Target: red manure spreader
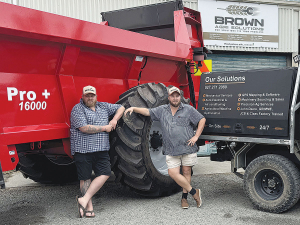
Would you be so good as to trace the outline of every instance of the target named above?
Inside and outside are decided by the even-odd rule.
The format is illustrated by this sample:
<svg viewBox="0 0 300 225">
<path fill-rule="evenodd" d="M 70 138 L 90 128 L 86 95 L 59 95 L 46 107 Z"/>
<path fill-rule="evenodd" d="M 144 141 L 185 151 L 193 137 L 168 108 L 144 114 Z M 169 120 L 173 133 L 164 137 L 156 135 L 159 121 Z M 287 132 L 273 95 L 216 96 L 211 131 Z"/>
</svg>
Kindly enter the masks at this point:
<svg viewBox="0 0 300 225">
<path fill-rule="evenodd" d="M 201 19 L 199 12 L 183 7 L 182 1 L 173 1 L 158 4 L 102 13 L 103 22 L 97 24 L 0 2 L 0 98 L 2 103 L 0 118 L 0 160 L 1 164 L 0 177 L 1 186 L 5 187 L 2 172 L 17 168 L 26 177 L 42 183 L 61 183 L 75 181 L 77 177 L 75 168 L 70 151 L 69 131 L 70 125 L 70 113 L 73 106 L 79 102 L 82 94 L 82 88 L 88 84 L 96 87 L 99 101 L 122 104 L 127 108 L 131 106 L 154 107 L 167 103 L 167 91 L 169 86 L 178 86 L 182 91 L 184 102 L 189 102 L 188 97 L 195 108 L 199 93 L 200 76 L 194 76 L 194 70 L 205 58 L 207 50 L 203 45 Z M 132 116 L 121 119 L 115 132 L 110 134 L 111 148 L 110 152 L 112 169 L 119 181 L 143 195 L 154 196 L 168 195 L 177 191 L 178 187 L 168 175 L 165 158 L 162 154 L 161 130 L 160 125 L 146 118 L 133 114 Z"/>
</svg>

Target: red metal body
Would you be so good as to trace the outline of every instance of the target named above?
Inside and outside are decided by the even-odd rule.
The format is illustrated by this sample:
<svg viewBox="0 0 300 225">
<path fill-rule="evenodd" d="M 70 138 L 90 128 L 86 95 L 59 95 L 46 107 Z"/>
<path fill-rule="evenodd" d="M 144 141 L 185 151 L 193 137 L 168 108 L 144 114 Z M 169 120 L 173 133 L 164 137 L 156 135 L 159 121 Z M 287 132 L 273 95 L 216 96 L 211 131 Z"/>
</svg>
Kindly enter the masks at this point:
<svg viewBox="0 0 300 225">
<path fill-rule="evenodd" d="M 64 154 L 70 155 L 69 142 L 69 117 L 72 107 L 77 103 L 81 97 L 83 86 L 92 85 L 97 88 L 98 100 L 113 103 L 117 101 L 120 94 L 140 83 L 159 82 L 180 87 L 184 92 L 186 97 L 189 97 L 188 83 L 185 66 L 187 61 L 192 61 L 192 48 L 203 46 L 200 13 L 189 9 L 174 11 L 175 37 L 175 42 L 107 26 L 107 23 L 96 24 L 4 3 L 0 3 L 0 98 L 2 105 L 0 120 L 0 159 L 3 171 L 14 169 L 18 161 L 15 144 L 39 142 L 59 139 L 63 140 Z M 193 77 L 195 83 L 200 83 L 200 77 Z M 196 97 L 198 92 L 198 84 L 195 91 Z M 143 67 L 147 56 L 147 66 Z M 140 81 L 137 80 L 141 71 Z"/>
</svg>

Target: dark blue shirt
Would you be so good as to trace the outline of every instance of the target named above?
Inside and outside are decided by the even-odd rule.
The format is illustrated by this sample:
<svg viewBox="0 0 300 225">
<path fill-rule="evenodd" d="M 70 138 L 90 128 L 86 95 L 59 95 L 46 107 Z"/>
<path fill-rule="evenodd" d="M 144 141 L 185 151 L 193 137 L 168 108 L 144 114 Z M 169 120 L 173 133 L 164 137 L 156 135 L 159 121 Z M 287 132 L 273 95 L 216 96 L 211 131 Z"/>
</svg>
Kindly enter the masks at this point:
<svg viewBox="0 0 300 225">
<path fill-rule="evenodd" d="M 164 105 L 154 108 L 149 109 L 150 114 L 152 121 L 160 121 L 162 129 L 163 147 L 163 154 L 168 155 L 175 156 L 195 153 L 199 150 L 197 145 L 191 146 L 188 145 L 188 141 L 195 135 L 194 128 L 204 116 L 200 113 L 193 107 L 189 105 L 181 103 L 177 111 L 173 117 L 171 110 L 170 104 Z"/>
</svg>

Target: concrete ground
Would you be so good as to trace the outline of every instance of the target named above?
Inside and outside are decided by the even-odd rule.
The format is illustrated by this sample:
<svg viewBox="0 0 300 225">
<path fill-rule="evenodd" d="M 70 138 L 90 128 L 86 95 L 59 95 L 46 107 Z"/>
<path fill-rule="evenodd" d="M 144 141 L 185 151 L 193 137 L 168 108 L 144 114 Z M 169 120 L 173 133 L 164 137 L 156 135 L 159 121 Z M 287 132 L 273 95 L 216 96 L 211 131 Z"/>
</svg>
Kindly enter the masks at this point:
<svg viewBox="0 0 300 225">
<path fill-rule="evenodd" d="M 198 164 L 193 167 L 193 174 L 196 175 L 206 174 L 225 173 L 231 173 L 231 163 L 230 161 L 220 162 L 215 162 L 210 160 L 210 157 L 198 157 Z"/>
<path fill-rule="evenodd" d="M 203 204 L 200 209 L 196 207 L 195 202 L 190 195 L 187 197 L 191 208 L 183 210 L 180 206 L 181 192 L 170 196 L 155 198 L 146 197 L 138 195 L 127 187 L 113 181 L 107 182 L 93 198 L 94 208 L 96 216 L 94 219 L 87 218 L 79 219 L 75 196 L 79 194 L 79 187 L 78 183 L 63 185 L 49 185 L 25 184 L 34 186 L 26 187 L 16 187 L 4 189 L 0 189 L 0 225 L 79 225 L 83 224 L 108 225 L 179 225 L 183 224 L 198 225 L 257 225 L 261 224 L 284 225 L 291 225 L 300 224 L 300 203 L 297 203 L 293 208 L 286 212 L 281 214 L 275 214 L 263 212 L 254 209 L 250 201 L 246 196 L 243 190 L 243 180 L 231 173 L 227 173 L 230 169 L 230 162 L 209 162 L 209 158 L 199 158 L 200 163 L 193 171 L 199 175 L 194 175 L 192 181 L 192 185 L 201 188 L 202 194 Z M 13 180 L 18 178 L 15 172 L 7 181 L 7 185 L 16 185 Z M 213 174 L 204 174 L 212 172 L 212 167 L 217 173 Z M 26 181 L 21 175 L 22 182 Z"/>
<path fill-rule="evenodd" d="M 55 225 L 80 225 L 84 223 L 92 224 L 111 225 L 138 225 L 142 224 L 149 225 L 175 225 L 187 224 L 196 225 L 215 225 L 219 224 L 224 225 L 256 225 L 260 224 L 285 225 L 291 225 L 300 224 L 300 202 L 287 212 L 280 214 L 275 214 L 263 212 L 254 209 L 250 201 L 246 196 L 243 190 L 243 180 L 230 172 L 230 162 L 211 162 L 209 157 L 198 157 L 198 165 L 194 167 L 194 175 L 192 181 L 192 186 L 200 187 L 202 191 L 203 204 L 200 209 L 195 207 L 195 202 L 190 195 L 187 197 L 191 208 L 183 210 L 180 206 L 181 192 L 170 196 L 155 198 L 146 197 L 138 195 L 127 187 L 123 186 L 119 183 L 114 182 L 113 177 L 99 191 L 93 198 L 94 208 L 96 216 L 94 219 L 79 219 L 75 196 L 79 194 L 79 188 L 78 181 L 72 184 L 62 185 L 42 185 L 25 178 L 18 172 L 6 173 L 6 189 L 0 189 L 0 225 L 14 225 L 18 224 L 25 225 L 40 225 L 44 224 Z"/>
</svg>

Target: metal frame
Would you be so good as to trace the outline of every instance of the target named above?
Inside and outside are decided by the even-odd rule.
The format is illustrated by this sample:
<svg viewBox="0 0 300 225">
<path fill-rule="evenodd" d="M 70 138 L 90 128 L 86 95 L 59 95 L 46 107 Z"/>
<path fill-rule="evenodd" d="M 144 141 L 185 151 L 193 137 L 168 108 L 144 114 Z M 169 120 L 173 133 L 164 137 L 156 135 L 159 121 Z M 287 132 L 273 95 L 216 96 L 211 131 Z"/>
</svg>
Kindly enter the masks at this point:
<svg viewBox="0 0 300 225">
<path fill-rule="evenodd" d="M 5 183 L 2 170 L 1 163 L 0 161 L 0 185 L 1 189 L 5 189 Z"/>
<path fill-rule="evenodd" d="M 291 147 L 290 148 L 290 153 L 294 153 L 294 146 L 295 142 L 299 142 L 296 140 L 294 140 L 295 136 L 295 115 L 296 111 L 300 108 L 300 102 L 296 103 L 299 89 L 300 81 L 300 65 L 299 63 L 296 79 L 291 106 L 290 111 L 290 132 L 289 138 L 283 139 L 260 138 L 244 137 L 231 136 L 207 135 L 202 135 L 201 134 L 200 139 L 213 141 L 221 141 L 242 142 L 247 143 L 266 144 L 283 145 Z"/>
<path fill-rule="evenodd" d="M 208 135 L 201 135 L 200 139 L 202 139 L 214 141 L 223 141 L 238 142 L 255 143 L 264 144 L 268 144 L 285 145 L 290 145 L 290 140 L 288 139 L 277 139 L 261 138 L 243 137 L 230 136 L 226 136 Z"/>
<path fill-rule="evenodd" d="M 252 149 L 255 145 L 255 143 L 248 143 L 241 147 L 235 154 L 235 156 L 232 163 L 233 163 L 233 166 L 231 168 L 232 172 L 236 172 L 235 169 L 238 168 L 242 168 L 246 166 L 246 153 Z"/>
<path fill-rule="evenodd" d="M 295 139 L 294 141 L 295 135 L 295 114 L 297 110 L 298 110 L 300 106 L 300 102 L 296 103 L 298 95 L 300 80 L 300 64 L 298 64 L 297 78 L 296 79 L 293 96 L 290 113 L 290 153 L 294 153 L 294 149 Z"/>
</svg>

